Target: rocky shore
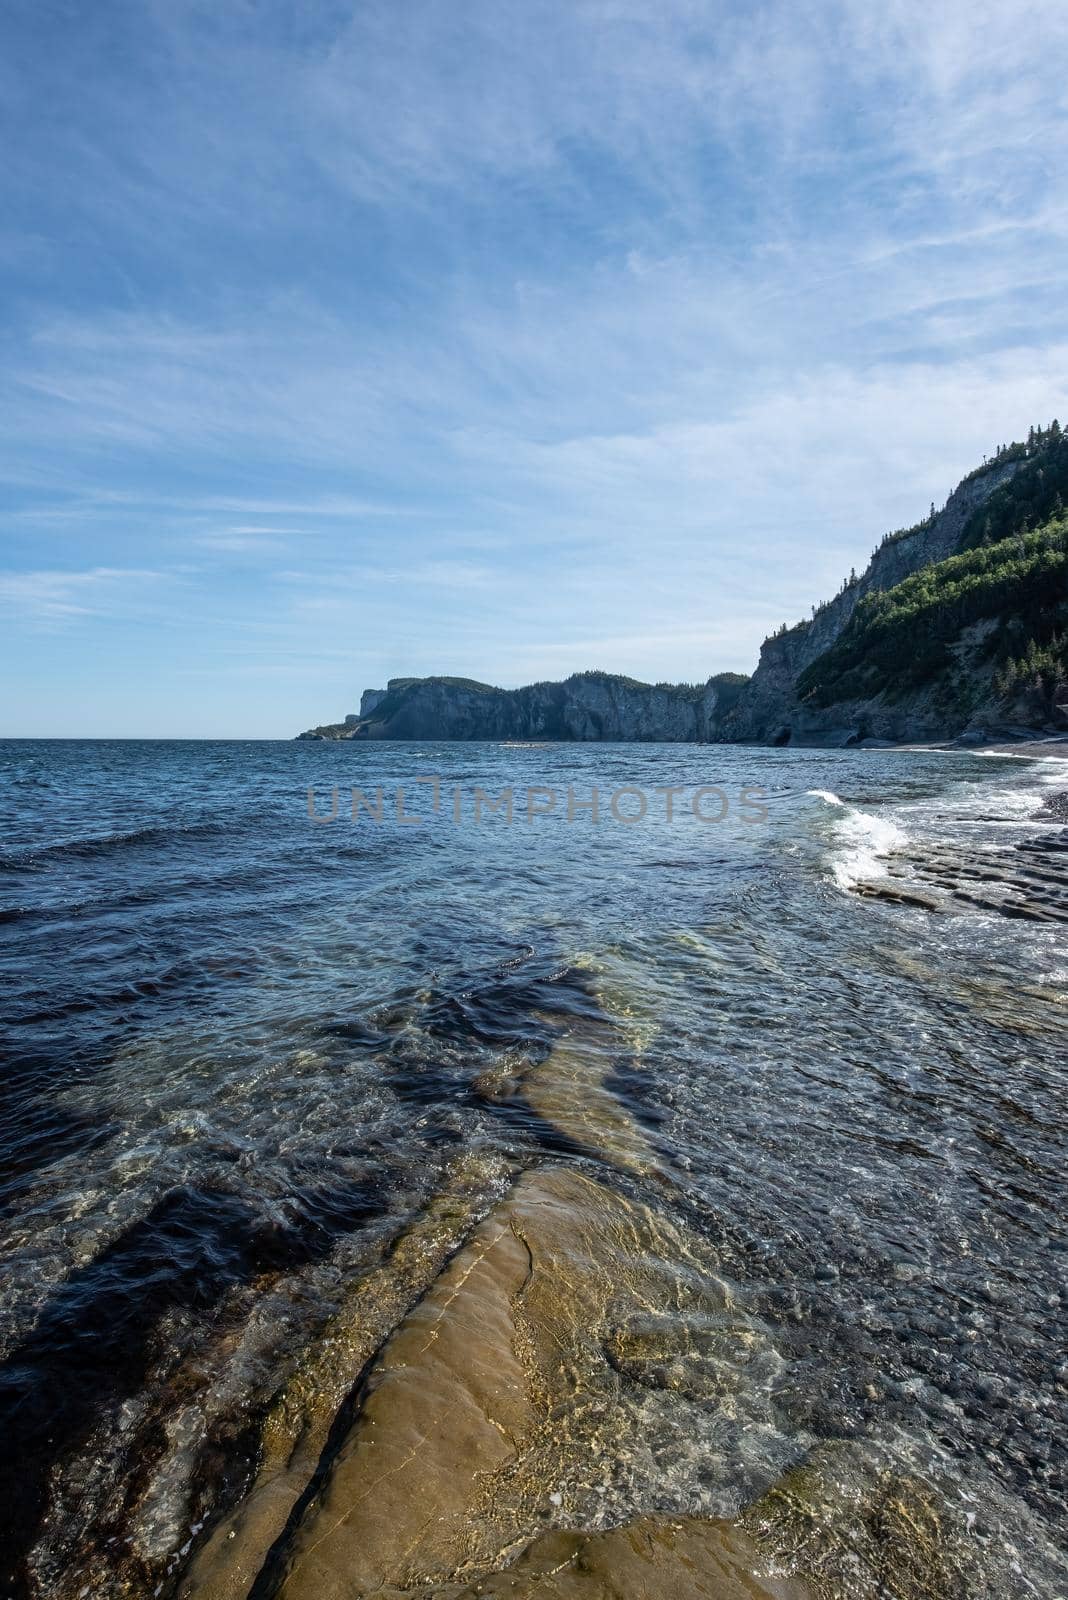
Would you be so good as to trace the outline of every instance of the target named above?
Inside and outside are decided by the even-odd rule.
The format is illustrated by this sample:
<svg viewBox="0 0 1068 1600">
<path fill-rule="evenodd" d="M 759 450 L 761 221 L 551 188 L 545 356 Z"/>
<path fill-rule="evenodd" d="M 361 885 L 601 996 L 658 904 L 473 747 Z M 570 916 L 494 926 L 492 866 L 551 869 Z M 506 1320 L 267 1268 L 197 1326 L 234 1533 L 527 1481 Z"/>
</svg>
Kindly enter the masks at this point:
<svg viewBox="0 0 1068 1600">
<path fill-rule="evenodd" d="M 294 1500 L 284 1467 L 208 1540 L 180 1590 L 192 1600 L 274 1595 L 280 1600 L 473 1600 L 473 1596 L 646 1597 L 650 1600 L 790 1600 L 964 1597 L 973 1558 L 960 1513 L 951 1510 L 934 1480 L 905 1476 L 874 1443 L 823 1445 L 766 1488 L 737 1519 L 705 1518 L 666 1508 L 615 1522 L 613 1491 L 641 1443 L 641 1410 L 628 1403 L 627 1392 L 742 1416 L 758 1427 L 761 1375 L 782 1362 L 769 1331 L 747 1313 L 717 1274 L 715 1253 L 704 1240 L 614 1185 L 551 1163 L 520 1175 L 497 1206 L 473 1230 L 359 1376 L 354 1418 L 319 1457 L 303 1448 L 305 1491 Z"/>
<path fill-rule="evenodd" d="M 607 1043 L 640 1059 L 641 1030 L 607 1011 L 571 1029 L 539 1064 L 479 1083 L 490 1099 L 519 1098 L 576 1153 L 567 1165 L 553 1159 L 519 1172 L 488 1171 L 475 1156 L 458 1157 L 451 1184 L 352 1293 L 276 1399 L 263 1427 L 258 1471 L 243 1496 L 202 1542 L 177 1592 L 188 1600 L 471 1600 L 477 1596 L 577 1600 L 871 1600 L 962 1600 L 985 1584 L 964 1515 L 929 1474 L 907 1472 L 876 1439 L 802 1443 L 758 1478 L 733 1517 L 695 1514 L 649 1456 L 651 1426 L 684 1445 L 698 1417 L 738 1436 L 772 1438 L 772 1394 L 788 1363 L 771 1329 L 747 1308 L 745 1292 L 723 1277 L 715 1244 L 682 1220 L 670 1168 L 605 1076 Z M 636 1193 L 638 1178 L 663 1192 L 663 1206 Z M 478 1200 L 489 1182 L 501 1195 L 487 1210 Z"/>
<path fill-rule="evenodd" d="M 1033 837 L 1017 842 L 1012 849 L 982 850 L 910 845 L 887 860 L 885 876 L 856 884 L 856 891 L 863 896 L 943 914 L 957 908 L 971 908 L 1029 922 L 1068 924 L 1068 789 L 1047 794 L 1030 820 L 1043 826 Z M 1026 746 L 1026 754 L 1068 759 L 1068 743 Z M 1011 747 L 995 747 L 977 753 L 1010 758 L 1023 753 Z"/>
</svg>

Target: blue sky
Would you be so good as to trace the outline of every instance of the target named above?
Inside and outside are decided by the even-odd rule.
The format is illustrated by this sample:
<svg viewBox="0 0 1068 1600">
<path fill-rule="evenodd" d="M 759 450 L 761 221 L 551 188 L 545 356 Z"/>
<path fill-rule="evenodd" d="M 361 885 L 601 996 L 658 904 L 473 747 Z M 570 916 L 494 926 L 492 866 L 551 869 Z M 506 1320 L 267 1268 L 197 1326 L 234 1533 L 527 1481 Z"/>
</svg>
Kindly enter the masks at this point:
<svg viewBox="0 0 1068 1600">
<path fill-rule="evenodd" d="M 2 734 L 286 736 L 355 708 L 360 690 L 398 674 L 446 672 L 513 684 L 593 666 L 675 681 L 753 666 L 762 636 L 830 594 L 887 529 L 913 521 L 998 443 L 1068 410 L 1067 9 L 1058 1 L 789 0 L 741 5 L 662 0 L 7 0 L 0 23 L 2 359 L 0 363 Z"/>
</svg>

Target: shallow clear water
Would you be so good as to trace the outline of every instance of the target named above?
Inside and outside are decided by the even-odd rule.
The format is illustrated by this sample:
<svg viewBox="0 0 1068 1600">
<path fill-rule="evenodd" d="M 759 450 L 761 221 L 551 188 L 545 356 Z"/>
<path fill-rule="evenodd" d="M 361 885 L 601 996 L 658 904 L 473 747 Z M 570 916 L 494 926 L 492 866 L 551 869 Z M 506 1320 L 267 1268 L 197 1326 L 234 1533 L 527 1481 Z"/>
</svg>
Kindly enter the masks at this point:
<svg viewBox="0 0 1068 1600">
<path fill-rule="evenodd" d="M 442 1184 L 459 1150 L 484 1159 L 486 1207 L 513 1172 L 548 1158 L 605 1173 L 698 1229 L 768 1347 L 718 1410 L 635 1391 L 645 1449 L 613 1476 L 603 1521 L 654 1508 L 733 1516 L 821 1439 L 871 1440 L 905 1466 L 937 1467 L 979 1543 L 1013 1556 L 1019 1593 L 1053 1593 L 1065 1482 L 1065 924 L 1016 918 L 959 899 L 939 913 L 852 892 L 893 865 L 911 882 L 910 851 L 1016 870 L 1017 845 L 1054 825 L 1031 820 L 1066 772 L 1059 763 L 936 753 L 785 751 L 710 747 L 13 742 L 0 746 L 0 919 L 4 1065 L 0 1407 L 6 1412 L 5 1499 L 13 1511 L 8 1592 L 76 1593 L 92 1549 L 97 1586 L 126 1546 L 173 1574 L 200 1516 L 238 1492 L 256 1417 L 340 1295 Z M 584 1125 L 514 1086 L 568 1040 L 576 1083 L 612 1110 Z M 613 818 L 608 797 L 622 786 L 643 791 L 648 815 L 631 824 Z M 352 785 L 386 791 L 382 823 L 348 814 Z M 475 786 L 494 796 L 512 785 L 515 814 L 474 817 Z M 528 784 L 556 790 L 553 812 L 526 820 Z M 566 816 L 568 784 L 580 802 L 600 788 L 601 817 Z M 309 821 L 308 785 L 322 814 L 340 786 L 337 821 Z M 397 785 L 421 824 L 397 820 Z M 759 787 L 767 815 L 739 796 Z"/>
</svg>

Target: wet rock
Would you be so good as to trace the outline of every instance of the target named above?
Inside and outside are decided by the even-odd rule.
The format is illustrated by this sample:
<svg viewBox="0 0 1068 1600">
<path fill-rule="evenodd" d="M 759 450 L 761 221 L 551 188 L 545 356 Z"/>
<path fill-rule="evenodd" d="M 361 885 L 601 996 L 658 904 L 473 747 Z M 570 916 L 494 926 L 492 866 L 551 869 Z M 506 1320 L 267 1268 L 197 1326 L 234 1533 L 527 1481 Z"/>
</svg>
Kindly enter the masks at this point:
<svg viewBox="0 0 1068 1600">
<path fill-rule="evenodd" d="M 595 1524 L 603 1475 L 633 1452 L 638 1438 L 634 1413 L 620 1403 L 621 1386 L 630 1380 L 606 1360 L 605 1347 L 613 1339 L 637 1361 L 673 1317 L 716 1338 L 730 1338 L 722 1317 L 726 1297 L 702 1242 L 665 1218 L 574 1171 L 553 1168 L 526 1174 L 470 1239 L 385 1347 L 365 1383 L 358 1417 L 285 1549 L 278 1593 L 282 1600 L 352 1600 L 364 1594 L 431 1594 L 524 1592 L 484 1585 L 505 1583 L 504 1573 L 547 1523 Z M 545 1588 L 538 1593 L 641 1594 L 641 1588 Z M 593 1564 L 611 1557 L 595 1539 L 586 1552 Z M 677 1574 L 681 1563 L 671 1546 L 663 1560 Z M 675 1592 L 713 1595 L 712 1578 L 706 1586 Z"/>
<path fill-rule="evenodd" d="M 486 1192 L 504 1176 L 500 1158 L 471 1154 L 459 1158 L 451 1167 L 446 1185 L 390 1250 L 388 1258 L 359 1280 L 277 1394 L 262 1426 L 258 1470 L 251 1488 L 235 1512 L 221 1521 L 195 1556 L 180 1590 L 201 1600 L 245 1600 L 260 1571 L 267 1551 L 282 1533 L 301 1495 L 306 1491 L 341 1406 L 366 1365 L 391 1330 L 436 1277 L 484 1207 Z"/>
<path fill-rule="evenodd" d="M 966 1600 L 974 1594 L 991 1592 L 982 1583 L 976 1554 L 960 1514 L 952 1511 L 934 1483 L 905 1471 L 878 1447 L 857 1441 L 830 1441 L 822 1445 L 745 1512 L 741 1522 L 766 1551 L 774 1552 L 788 1567 L 803 1574 L 817 1600 L 886 1600 Z"/>
<path fill-rule="evenodd" d="M 1068 823 L 1068 791 L 1059 791 L 1045 797 L 1042 806 L 1038 812 L 1034 813 L 1031 820 L 1052 823 Z"/>
<path fill-rule="evenodd" d="M 605 1532 L 587 1534 L 561 1530 L 544 1535 L 529 1546 L 511 1567 L 463 1589 L 437 1592 L 435 1600 L 475 1600 L 519 1600 L 537 1595 L 537 1600 L 677 1600 L 803 1600 L 807 1592 L 797 1580 L 769 1575 L 763 1554 L 741 1530 L 728 1523 L 687 1518 L 670 1519 L 649 1516 Z"/>
<path fill-rule="evenodd" d="M 567 1032 L 555 1040 L 545 1059 L 524 1071 L 519 1082 L 519 1095 L 537 1116 L 557 1130 L 572 1145 L 627 1172 L 647 1173 L 659 1167 L 656 1152 L 645 1129 L 632 1110 L 609 1084 L 625 1048 L 625 1040 L 611 1019 L 590 1018 L 570 1020 Z"/>
<path fill-rule="evenodd" d="M 1017 843 L 1012 852 L 980 848 L 963 855 L 936 846 L 913 850 L 899 857 L 888 878 L 855 884 L 856 894 L 932 910 L 951 910 L 955 904 L 996 913 L 1009 918 L 1039 922 L 1068 922 L 1068 887 L 1063 868 L 1063 854 L 1068 845 L 1068 828 Z"/>
<path fill-rule="evenodd" d="M 935 895 L 912 888 L 906 889 L 891 880 L 858 881 L 854 886 L 854 892 L 863 897 L 882 900 L 891 904 L 914 907 L 935 913 L 945 909 L 944 901 Z"/>
<path fill-rule="evenodd" d="M 584 957 L 575 967 L 593 1009 L 561 1016 L 533 1012 L 531 1020 L 541 1025 L 552 1042 L 546 1054 L 537 1061 L 509 1055 L 480 1073 L 473 1083 L 475 1092 L 488 1102 L 527 1109 L 541 1125 L 542 1142 L 549 1148 L 587 1154 L 625 1171 L 642 1174 L 657 1171 L 662 1163 L 648 1129 L 662 1119 L 662 1105 L 640 1104 L 646 1081 L 642 1068 L 642 1051 L 657 1028 L 647 1012 L 648 998 L 636 976 L 610 954 L 595 962 Z"/>
<path fill-rule="evenodd" d="M 770 1384 L 784 1363 L 772 1346 L 767 1329 L 726 1309 L 723 1314 L 671 1318 L 642 1316 L 612 1330 L 604 1346 L 609 1360 L 618 1372 L 649 1387 L 675 1391 L 697 1402 L 718 1401 L 736 1393 L 745 1368 L 748 1380 L 760 1379 Z"/>
</svg>

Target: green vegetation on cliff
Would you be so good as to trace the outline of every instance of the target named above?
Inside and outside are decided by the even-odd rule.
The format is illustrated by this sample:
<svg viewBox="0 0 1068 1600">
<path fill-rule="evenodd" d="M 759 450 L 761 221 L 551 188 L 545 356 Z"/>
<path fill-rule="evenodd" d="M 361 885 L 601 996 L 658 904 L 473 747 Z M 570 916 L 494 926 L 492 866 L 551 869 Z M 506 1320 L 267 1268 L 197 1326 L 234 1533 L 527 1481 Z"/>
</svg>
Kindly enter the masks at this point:
<svg viewBox="0 0 1068 1600">
<path fill-rule="evenodd" d="M 1005 701 L 1022 685 L 1039 688 L 1047 701 L 1068 675 L 1068 442 L 1056 420 L 1046 428 L 1031 428 L 1027 440 L 1003 447 L 973 477 L 995 465 L 1016 464 L 1016 470 L 975 509 L 964 525 L 954 554 L 917 572 L 890 589 L 863 596 L 837 640 L 799 675 L 796 692 L 811 707 L 883 697 L 886 702 L 899 702 L 927 687 L 962 706 L 976 695 L 976 679 L 987 679 L 994 667 L 994 693 Z"/>
<path fill-rule="evenodd" d="M 883 694 L 894 700 L 933 681 L 953 665 L 953 649 L 966 629 L 988 620 L 991 625 L 982 647 L 985 658 L 999 663 L 999 680 L 1004 688 L 1031 675 L 1062 679 L 1068 667 L 1068 518 L 1062 515 L 1029 532 L 1015 532 L 993 543 L 984 543 L 919 571 L 893 588 L 863 597 L 836 643 L 805 670 L 798 680 L 798 694 L 819 706 Z M 1021 522 L 1036 502 L 1033 496 L 1012 501 Z"/>
<path fill-rule="evenodd" d="M 371 715 L 375 722 L 385 722 L 400 709 L 411 692 L 427 684 L 434 684 L 479 695 L 492 695 L 500 692 L 492 686 L 476 680 L 451 676 L 436 675 L 430 678 L 407 678 L 391 680 L 389 692 L 378 702 Z"/>
<path fill-rule="evenodd" d="M 1027 443 L 1009 447 L 1004 459 L 1020 459 L 1022 464 L 1013 476 L 996 490 L 965 524 L 958 547 L 961 552 L 998 542 L 1013 535 L 1039 528 L 1063 513 L 1068 503 L 1068 441 L 1056 418 L 1048 429 L 1032 429 Z M 1020 451 L 1019 458 L 1011 454 Z"/>
<path fill-rule="evenodd" d="M 717 694 L 718 709 L 721 716 L 726 714 L 735 706 L 751 680 L 748 674 L 727 671 L 713 675 L 708 681 L 707 687 L 714 689 Z"/>
</svg>

